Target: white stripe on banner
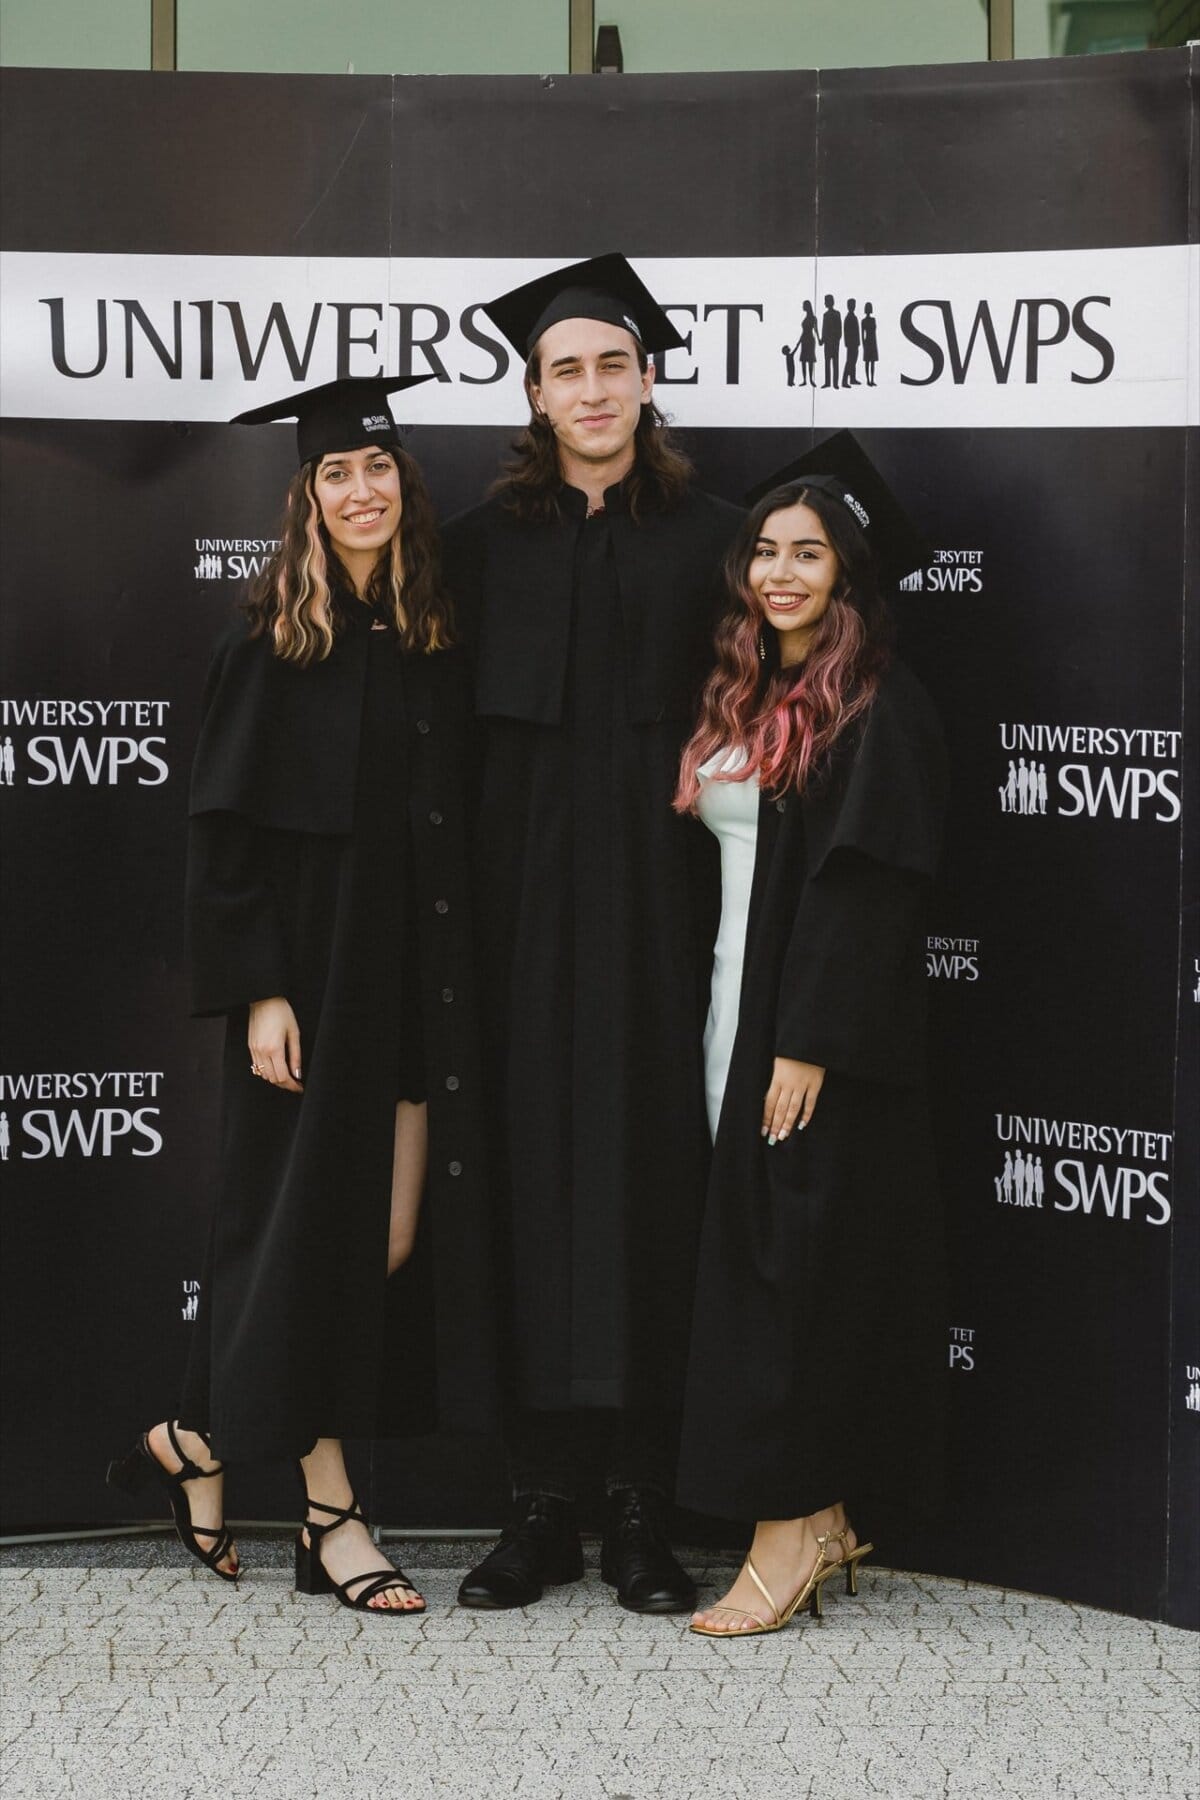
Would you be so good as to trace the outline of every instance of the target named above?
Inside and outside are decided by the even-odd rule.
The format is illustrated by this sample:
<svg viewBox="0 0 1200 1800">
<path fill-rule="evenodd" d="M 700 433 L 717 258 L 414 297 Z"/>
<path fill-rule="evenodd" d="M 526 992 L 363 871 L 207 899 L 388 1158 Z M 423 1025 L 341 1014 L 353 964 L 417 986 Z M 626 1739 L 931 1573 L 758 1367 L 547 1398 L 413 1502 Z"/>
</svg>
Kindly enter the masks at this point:
<svg viewBox="0 0 1200 1800">
<path fill-rule="evenodd" d="M 639 272 L 669 308 L 689 347 L 665 358 L 659 402 L 682 425 L 948 428 L 1181 426 L 1200 423 L 1200 371 L 1195 326 L 1200 313 L 1200 247 L 1170 245 L 1117 250 L 839 258 L 639 258 Z M 0 406 L 8 417 L 219 421 L 246 407 L 343 373 L 432 369 L 441 379 L 402 398 L 401 414 L 421 424 L 504 425 L 524 416 L 519 374 L 478 303 L 554 265 L 551 260 L 222 257 L 7 253 L 0 260 Z"/>
</svg>

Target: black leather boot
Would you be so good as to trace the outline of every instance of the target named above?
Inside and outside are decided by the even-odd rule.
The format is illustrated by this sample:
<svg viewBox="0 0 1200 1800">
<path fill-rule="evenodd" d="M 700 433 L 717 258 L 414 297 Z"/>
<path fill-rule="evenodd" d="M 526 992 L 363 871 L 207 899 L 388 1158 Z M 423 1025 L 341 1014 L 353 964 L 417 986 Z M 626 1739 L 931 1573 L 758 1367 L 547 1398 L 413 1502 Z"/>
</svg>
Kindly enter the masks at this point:
<svg viewBox="0 0 1200 1800">
<path fill-rule="evenodd" d="M 652 1488 L 620 1488 L 609 1495 L 609 1512 L 602 1544 L 601 1573 L 603 1580 L 617 1589 L 617 1600 L 623 1608 L 638 1613 L 667 1614 L 694 1610 L 697 1596 L 695 1584 L 672 1554 L 665 1529 L 666 1504 Z"/>
<path fill-rule="evenodd" d="M 541 1599 L 545 1585 L 557 1585 L 581 1579 L 585 1568 L 573 1504 L 550 1495 L 528 1494 L 518 1496 L 511 1517 L 492 1552 L 464 1577 L 458 1591 L 458 1604 L 471 1608 L 495 1610 L 525 1607 Z"/>
</svg>

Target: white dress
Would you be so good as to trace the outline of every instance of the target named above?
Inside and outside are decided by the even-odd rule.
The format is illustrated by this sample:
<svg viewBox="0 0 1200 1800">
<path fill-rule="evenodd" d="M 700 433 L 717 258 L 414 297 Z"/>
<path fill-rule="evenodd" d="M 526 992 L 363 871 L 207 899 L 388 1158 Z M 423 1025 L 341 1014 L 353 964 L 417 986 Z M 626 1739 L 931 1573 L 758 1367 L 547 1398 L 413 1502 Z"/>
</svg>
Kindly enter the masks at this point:
<svg viewBox="0 0 1200 1800">
<path fill-rule="evenodd" d="M 741 782 L 712 781 L 714 771 L 739 768 L 744 757 L 721 750 L 700 767 L 699 815 L 720 843 L 722 904 L 719 930 L 715 946 L 709 1010 L 704 1035 L 706 1100 L 711 1135 L 715 1141 L 726 1082 L 736 1036 L 749 909 L 755 863 L 759 804 L 759 782 L 756 774 Z"/>
</svg>

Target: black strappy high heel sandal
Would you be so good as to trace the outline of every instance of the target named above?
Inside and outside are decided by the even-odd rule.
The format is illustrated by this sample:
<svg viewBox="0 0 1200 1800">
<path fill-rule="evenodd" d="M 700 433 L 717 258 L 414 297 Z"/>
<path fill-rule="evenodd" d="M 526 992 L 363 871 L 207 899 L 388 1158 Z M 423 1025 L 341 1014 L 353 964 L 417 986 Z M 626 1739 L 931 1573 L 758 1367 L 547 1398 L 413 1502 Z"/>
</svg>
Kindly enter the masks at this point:
<svg viewBox="0 0 1200 1800">
<path fill-rule="evenodd" d="M 194 1525 L 183 1485 L 187 1480 L 208 1478 L 225 1472 L 223 1463 L 210 1470 L 202 1470 L 186 1455 L 179 1443 L 173 1421 L 166 1421 L 166 1429 L 173 1451 L 182 1465 L 174 1474 L 168 1471 L 154 1454 L 149 1443 L 149 1434 L 145 1432 L 125 1455 L 109 1462 L 106 1479 L 108 1485 L 130 1494 L 139 1492 L 151 1478 L 165 1488 L 179 1538 L 186 1550 L 221 1579 L 236 1584 L 240 1574 L 240 1566 L 231 1572 L 217 1566 L 234 1545 L 232 1535 L 225 1523 L 215 1529 Z M 200 1537 L 213 1540 L 210 1549 L 199 1543 Z M 197 1433 L 210 1449 L 209 1440 L 203 1433 Z"/>
<path fill-rule="evenodd" d="M 321 1562 L 320 1545 L 326 1536 L 346 1522 L 367 1522 L 355 1498 L 347 1508 L 338 1508 L 308 1499 L 307 1507 L 331 1515 L 328 1523 L 307 1521 L 297 1536 L 295 1550 L 295 1587 L 297 1592 L 307 1595 L 334 1594 L 343 1606 L 355 1611 L 394 1617 L 420 1617 L 426 1610 L 424 1603 L 417 1607 L 371 1607 L 369 1601 L 391 1587 L 416 1595 L 418 1591 L 401 1570 L 373 1572 L 353 1577 L 342 1583 L 335 1583 Z M 360 1589 L 351 1597 L 350 1589 Z M 306 1531 L 310 1542 L 303 1542 Z"/>
</svg>

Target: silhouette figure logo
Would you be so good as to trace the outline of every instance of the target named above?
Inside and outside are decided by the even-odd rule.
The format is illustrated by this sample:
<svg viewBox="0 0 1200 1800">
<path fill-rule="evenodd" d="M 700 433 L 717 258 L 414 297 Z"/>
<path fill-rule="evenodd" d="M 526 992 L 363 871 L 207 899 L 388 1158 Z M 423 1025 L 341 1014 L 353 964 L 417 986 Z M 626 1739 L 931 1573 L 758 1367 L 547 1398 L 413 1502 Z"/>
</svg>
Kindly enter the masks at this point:
<svg viewBox="0 0 1200 1800">
<path fill-rule="evenodd" d="M 998 788 L 1001 812 L 1025 815 L 1045 815 L 1047 811 L 1048 789 L 1045 763 L 1027 762 L 1023 755 L 1015 762 L 1009 761 L 1007 778 Z"/>
<path fill-rule="evenodd" d="M 1027 1208 L 1044 1206 L 1045 1179 L 1041 1156 L 1025 1156 L 1019 1148 L 1014 1156 L 1006 1150 L 1001 1172 L 994 1177 L 995 1197 L 998 1203 Z"/>
<path fill-rule="evenodd" d="M 840 310 L 832 293 L 824 296 L 824 307 L 819 318 L 812 301 L 804 300 L 798 338 L 794 344 L 781 346 L 788 387 L 848 388 L 863 385 L 874 387 L 879 356 L 877 320 L 872 302 L 864 302 L 860 308 L 857 297 L 848 297 Z M 823 377 L 818 385 L 817 377 L 818 348 L 821 353 Z"/>
</svg>

